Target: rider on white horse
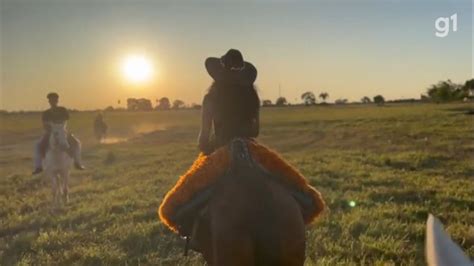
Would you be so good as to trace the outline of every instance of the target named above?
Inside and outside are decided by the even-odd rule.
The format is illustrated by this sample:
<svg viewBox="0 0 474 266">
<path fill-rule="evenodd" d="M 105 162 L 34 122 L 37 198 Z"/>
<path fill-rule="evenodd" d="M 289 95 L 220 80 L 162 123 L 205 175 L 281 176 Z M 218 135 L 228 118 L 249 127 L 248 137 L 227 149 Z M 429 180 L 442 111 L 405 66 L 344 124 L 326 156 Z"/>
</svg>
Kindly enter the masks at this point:
<svg viewBox="0 0 474 266">
<path fill-rule="evenodd" d="M 43 112 L 42 117 L 43 126 L 45 130 L 45 132 L 38 142 L 36 143 L 34 155 L 34 159 L 35 169 L 33 174 L 37 174 L 43 171 L 42 162 L 47 150 L 50 132 L 50 123 L 63 124 L 69 119 L 69 114 L 66 108 L 58 106 L 59 95 L 53 92 L 48 94 L 47 98 L 51 107 L 51 108 Z M 71 134 L 68 134 L 68 140 L 70 147 L 68 153 L 74 160 L 75 168 L 81 170 L 85 169 L 81 162 L 81 145 L 80 141 Z"/>
</svg>

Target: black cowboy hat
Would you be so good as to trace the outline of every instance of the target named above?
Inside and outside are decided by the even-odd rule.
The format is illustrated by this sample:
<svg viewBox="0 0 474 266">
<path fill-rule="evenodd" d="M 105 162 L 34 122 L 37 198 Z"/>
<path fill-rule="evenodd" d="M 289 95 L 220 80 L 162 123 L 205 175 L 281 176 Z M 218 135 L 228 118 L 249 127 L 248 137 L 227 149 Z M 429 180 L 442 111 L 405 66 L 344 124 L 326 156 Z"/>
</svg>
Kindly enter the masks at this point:
<svg viewBox="0 0 474 266">
<path fill-rule="evenodd" d="M 57 93 L 53 92 L 47 94 L 47 99 L 58 99 L 59 97 L 59 95 Z"/>
<path fill-rule="evenodd" d="M 248 84 L 252 84 L 255 82 L 257 75 L 257 70 L 251 63 L 244 61 L 241 52 L 235 49 L 230 49 L 227 53 L 220 58 L 212 57 L 207 58 L 205 62 L 205 66 L 210 76 L 216 81 L 222 81 L 230 79 L 239 81 L 240 82 Z"/>
</svg>

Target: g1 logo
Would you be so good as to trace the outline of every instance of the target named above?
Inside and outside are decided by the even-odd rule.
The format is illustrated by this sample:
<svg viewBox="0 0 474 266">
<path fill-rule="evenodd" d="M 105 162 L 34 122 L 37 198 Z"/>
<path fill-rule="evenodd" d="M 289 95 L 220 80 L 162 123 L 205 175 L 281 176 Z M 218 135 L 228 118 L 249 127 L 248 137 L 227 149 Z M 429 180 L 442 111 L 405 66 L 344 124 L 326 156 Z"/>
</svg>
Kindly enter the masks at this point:
<svg viewBox="0 0 474 266">
<path fill-rule="evenodd" d="M 440 17 L 436 19 L 435 24 L 436 31 L 435 34 L 438 37 L 442 38 L 447 37 L 450 31 L 450 21 L 452 21 L 452 28 L 453 32 L 457 32 L 457 12 L 449 17 Z"/>
</svg>

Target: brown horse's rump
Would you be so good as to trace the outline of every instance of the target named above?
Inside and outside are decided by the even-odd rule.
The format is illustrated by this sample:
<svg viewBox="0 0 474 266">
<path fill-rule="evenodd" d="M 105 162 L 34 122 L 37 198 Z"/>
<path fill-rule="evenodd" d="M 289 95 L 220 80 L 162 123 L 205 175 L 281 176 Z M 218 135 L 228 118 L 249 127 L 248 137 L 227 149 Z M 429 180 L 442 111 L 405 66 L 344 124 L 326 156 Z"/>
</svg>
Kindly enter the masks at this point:
<svg viewBox="0 0 474 266">
<path fill-rule="evenodd" d="M 179 209 L 194 199 L 198 194 L 214 184 L 225 174 L 230 165 L 231 157 L 229 148 L 226 146 L 218 149 L 212 154 L 207 156 L 201 153 L 187 172 L 181 176 L 176 184 L 166 195 L 158 210 L 159 218 L 173 231 L 178 232 L 178 226 L 173 219 Z M 305 223 L 308 224 L 315 220 L 324 209 L 325 205 L 320 193 L 308 183 L 304 176 L 276 153 L 263 145 L 249 140 L 247 144 L 254 160 L 266 170 L 276 177 L 280 177 L 280 182 L 291 190 L 296 191 L 311 199 L 311 205 L 302 205 L 302 212 Z"/>
</svg>

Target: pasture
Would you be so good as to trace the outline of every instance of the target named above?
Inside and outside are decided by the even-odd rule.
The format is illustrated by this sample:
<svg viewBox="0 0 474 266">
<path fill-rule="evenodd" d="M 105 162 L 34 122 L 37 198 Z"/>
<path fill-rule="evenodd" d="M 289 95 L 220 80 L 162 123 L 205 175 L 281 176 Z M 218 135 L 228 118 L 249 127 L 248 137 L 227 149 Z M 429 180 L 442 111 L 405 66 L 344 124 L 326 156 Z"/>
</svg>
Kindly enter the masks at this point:
<svg viewBox="0 0 474 266">
<path fill-rule="evenodd" d="M 450 104 L 445 105 L 423 104 L 372 106 L 359 105 L 277 108 L 262 108 L 260 141 L 278 151 L 299 169 L 323 195 L 329 207 L 328 211 L 307 230 L 306 265 L 424 265 L 424 230 L 428 213 L 433 213 L 444 222 L 447 230 L 470 256 L 474 257 L 474 148 L 473 117 L 465 114 L 468 104 Z M 31 176 L 33 144 L 41 134 L 40 114 L 1 114 L 0 143 L 0 265 L 43 265 L 53 264 L 122 265 L 198 265 L 203 263 L 199 255 L 193 252 L 187 257 L 183 257 L 183 241 L 169 231 L 158 221 L 156 211 L 165 193 L 192 162 L 197 154 L 196 142 L 200 117 L 198 110 L 153 112 L 105 112 L 105 119 L 109 126 L 109 139 L 107 144 L 99 144 L 94 140 L 92 127 L 95 112 L 73 112 L 69 124 L 70 130 L 83 141 L 83 158 L 87 171 L 72 170 L 70 184 L 70 204 L 55 213 L 50 212 L 51 193 L 49 181 L 43 175 Z"/>
</svg>

